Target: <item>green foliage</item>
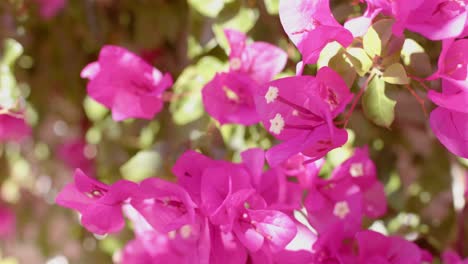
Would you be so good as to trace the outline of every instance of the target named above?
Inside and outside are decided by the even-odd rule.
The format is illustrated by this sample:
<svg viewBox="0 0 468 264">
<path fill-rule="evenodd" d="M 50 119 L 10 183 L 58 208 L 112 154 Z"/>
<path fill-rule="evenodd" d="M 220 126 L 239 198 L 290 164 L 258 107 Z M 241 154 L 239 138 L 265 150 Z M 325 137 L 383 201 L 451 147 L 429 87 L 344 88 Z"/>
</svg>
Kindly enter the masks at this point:
<svg viewBox="0 0 468 264">
<path fill-rule="evenodd" d="M 188 0 L 189 5 L 200 13 L 208 17 L 212 17 L 213 18 L 217 16 L 221 12 L 224 7 L 226 3 L 230 3 L 234 1 L 235 0 Z"/>
<path fill-rule="evenodd" d="M 137 182 L 156 175 L 157 174 L 157 170 L 161 165 L 161 157 L 159 153 L 155 151 L 148 151 L 144 150 L 139 152 L 129 160 L 125 164 L 121 166 L 120 171 L 122 175 L 125 179 Z"/>
<path fill-rule="evenodd" d="M 406 39 L 402 48 L 401 55 L 403 63 L 412 74 L 418 76 L 425 77 L 429 76 L 432 72 L 431 64 L 429 55 L 425 51 L 423 47 L 413 39 Z"/>
<path fill-rule="evenodd" d="M 22 54 L 23 52 L 23 48 L 20 43 L 12 39 L 6 39 L 4 42 L 4 51 L 0 61 L 0 107 L 6 109 L 11 109 L 16 107 L 21 96 L 21 92 L 17 84 L 17 82 L 12 70 L 15 63 Z"/>
<path fill-rule="evenodd" d="M 410 81 L 403 66 L 399 63 L 395 63 L 386 68 L 383 74 L 383 80 L 388 83 L 393 84 L 398 84 L 400 85 L 409 84 Z"/>
<path fill-rule="evenodd" d="M 370 70 L 373 65 L 372 61 L 367 54 L 364 49 L 358 48 L 350 48 L 346 51 L 349 56 L 348 58 L 350 59 L 357 73 L 361 76 L 363 76 L 370 71 Z"/>
<path fill-rule="evenodd" d="M 362 99 L 363 107 L 367 117 L 377 125 L 388 128 L 393 123 L 395 116 L 394 111 L 396 103 L 397 102 L 387 97 L 385 93 L 385 80 L 377 76 L 375 76 L 369 83 L 366 91 L 365 91 Z"/>
<path fill-rule="evenodd" d="M 226 66 L 218 59 L 210 56 L 205 56 L 196 64 L 188 67 L 181 73 L 173 87 L 174 95 L 174 99 L 171 104 L 170 109 L 173 114 L 173 119 L 176 124 L 183 125 L 199 119 L 204 113 L 201 92 L 202 89 L 205 84 L 214 77 L 215 73 Z"/>
<path fill-rule="evenodd" d="M 258 10 L 242 7 L 238 11 L 231 14 L 225 19 L 224 17 L 221 17 L 219 22 L 217 22 L 213 25 L 212 29 L 215 35 L 217 43 L 228 53 L 229 51 L 229 46 L 226 38 L 224 34 L 224 29 L 234 29 L 243 32 L 248 32 L 255 24 L 259 16 Z"/>
<path fill-rule="evenodd" d="M 265 6 L 267 10 L 268 13 L 274 15 L 278 14 L 279 10 L 279 0 L 264 0 Z"/>
</svg>

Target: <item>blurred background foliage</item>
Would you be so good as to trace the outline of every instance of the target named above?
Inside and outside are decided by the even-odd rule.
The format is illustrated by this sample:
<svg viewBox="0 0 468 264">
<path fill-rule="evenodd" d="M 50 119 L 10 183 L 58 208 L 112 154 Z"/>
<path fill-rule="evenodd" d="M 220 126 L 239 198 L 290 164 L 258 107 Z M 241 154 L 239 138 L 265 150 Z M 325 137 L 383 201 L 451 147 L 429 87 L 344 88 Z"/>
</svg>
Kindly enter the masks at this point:
<svg viewBox="0 0 468 264">
<path fill-rule="evenodd" d="M 118 251 L 131 236 L 131 231 L 105 237 L 95 237 L 80 227 L 77 214 L 54 205 L 55 194 L 70 180 L 73 167 L 85 166 L 103 182 L 112 182 L 122 177 L 136 181 L 153 176 L 172 179 L 171 168 L 178 156 L 188 149 L 198 149 L 210 157 L 237 161 L 239 152 L 253 146 L 269 147 L 275 142 L 260 125 L 247 127 L 234 125 L 220 126 L 204 112 L 200 91 L 216 72 L 227 68 L 227 43 L 222 30 L 230 27 L 247 33 L 254 40 L 276 44 L 288 52 L 289 60 L 283 76 L 292 75 L 300 56 L 283 31 L 278 16 L 278 0 L 69 0 L 65 8 L 52 18 L 44 19 L 39 14 L 38 0 L 1 0 L 0 5 L 0 33 L 2 62 L 12 70 L 0 72 L 0 82 L 3 87 L 11 86 L 15 96 L 25 98 L 27 121 L 33 128 L 32 137 L 21 143 L 0 143 L 0 173 L 1 199 L 11 206 L 17 215 L 17 229 L 13 238 L 0 242 L 0 263 L 109 263 Z M 387 85 L 386 95 L 397 102 L 394 122 L 388 129 L 374 125 L 363 113 L 363 105 L 358 105 L 348 126 L 351 138 L 347 145 L 330 153 L 326 165 L 321 173 L 325 177 L 332 168 L 350 155 L 354 146 L 368 145 L 388 195 L 389 211 L 382 221 L 367 223 L 375 228 L 416 240 L 419 245 L 437 255 L 447 247 L 455 247 L 468 254 L 468 221 L 464 221 L 462 207 L 454 208 L 454 199 L 460 199 L 456 186 L 464 185 L 467 162 L 450 155 L 437 141 L 428 127 L 428 120 L 412 95 L 400 86 Z M 107 110 L 86 96 L 86 82 L 79 77 L 80 70 L 88 63 L 95 60 L 103 44 L 116 44 L 130 49 L 162 71 L 171 73 L 177 81 L 168 96 L 165 109 L 151 121 L 133 120 L 117 123 L 112 120 Z M 352 4 L 354 0 L 330 1 L 337 21 L 343 22 L 348 18 L 362 13 L 362 6 Z M 423 48 L 427 62 L 414 67 L 435 68 L 441 43 L 430 42 L 417 35 L 411 35 Z M 64 154 L 61 150 L 65 144 L 74 144 L 76 149 Z M 315 67 L 307 66 L 306 73 L 314 73 Z M 20 44 L 12 45 L 7 39 L 15 39 Z M 336 67 L 346 66 L 338 61 Z"/>
</svg>

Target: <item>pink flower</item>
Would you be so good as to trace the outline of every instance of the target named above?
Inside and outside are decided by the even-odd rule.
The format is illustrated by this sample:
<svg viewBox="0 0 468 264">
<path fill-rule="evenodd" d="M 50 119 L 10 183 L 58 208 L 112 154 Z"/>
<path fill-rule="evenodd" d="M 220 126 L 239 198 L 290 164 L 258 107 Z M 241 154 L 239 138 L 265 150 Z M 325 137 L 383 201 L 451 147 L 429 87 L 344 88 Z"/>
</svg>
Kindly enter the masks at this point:
<svg viewBox="0 0 468 264">
<path fill-rule="evenodd" d="M 372 23 L 373 19 L 381 12 L 382 8 L 377 6 L 370 1 L 368 1 L 368 3 L 367 8 L 365 12 L 362 16 L 353 18 L 350 19 L 345 22 L 344 27 L 351 32 L 354 37 L 360 37 L 364 36 L 367 32 Z M 388 3 L 384 1 L 384 5 Z"/>
<path fill-rule="evenodd" d="M 427 79 L 431 80 L 438 78 L 450 78 L 456 80 L 467 81 L 468 63 L 468 39 L 461 39 L 457 40 L 453 39 L 448 39 L 442 41 L 442 50 L 439 57 L 438 64 L 438 68 L 437 72 Z M 468 84 L 465 84 L 467 88 Z"/>
<path fill-rule="evenodd" d="M 139 187 L 138 194 L 132 198 L 131 204 L 146 220 L 154 229 L 163 232 L 167 232 L 178 229 L 185 225 L 195 224 L 195 211 L 196 205 L 191 199 L 188 193 L 181 187 L 176 184 L 172 183 L 156 178 L 150 178 L 141 182 Z"/>
<path fill-rule="evenodd" d="M 50 19 L 54 17 L 64 8 L 67 3 L 67 0 L 36 0 L 36 1 L 40 6 L 40 15 L 45 19 Z"/>
<path fill-rule="evenodd" d="M 58 150 L 58 154 L 59 158 L 63 160 L 70 168 L 80 168 L 87 175 L 93 176 L 95 172 L 94 161 L 86 155 L 86 149 L 88 145 L 84 139 L 80 138 L 76 139 L 73 139 L 66 142 L 59 146 Z"/>
<path fill-rule="evenodd" d="M 468 100 L 468 91 L 465 82 L 458 82 L 451 80 L 443 80 L 443 93 L 441 94 L 431 91 L 428 93 L 428 97 L 439 106 L 439 107 L 432 111 L 430 117 L 430 124 L 434 133 L 441 143 L 450 151 L 454 154 L 468 159 L 468 111 L 466 107 Z"/>
<path fill-rule="evenodd" d="M 20 141 L 24 139 L 31 134 L 31 129 L 25 121 L 24 119 L 15 117 L 7 114 L 0 114 L 0 141 Z"/>
<path fill-rule="evenodd" d="M 231 264 L 246 263 L 248 256 L 247 250 L 241 243 L 237 237 L 231 232 L 222 232 L 218 226 L 212 226 L 211 231 L 211 244 L 210 259 L 210 263 L 216 263 Z"/>
<path fill-rule="evenodd" d="M 353 40 L 352 34 L 335 20 L 329 6 L 329 0 L 281 0 L 279 7 L 279 14 L 281 22 L 286 33 L 302 54 L 304 63 L 308 64 L 312 64 L 316 63 L 322 49 L 330 42 L 336 41 L 345 47 L 349 46 Z"/>
<path fill-rule="evenodd" d="M 9 237 L 15 233 L 16 219 L 14 212 L 9 208 L 5 205 L 0 202 L 0 239 L 5 239 Z"/>
<path fill-rule="evenodd" d="M 342 78 L 335 72 L 326 66 L 318 71 L 316 78 L 311 76 L 299 76 L 285 78 L 273 81 L 261 87 L 255 98 L 258 113 L 266 129 L 272 134 L 283 142 L 267 151 L 266 157 L 270 165 L 274 167 L 300 152 L 312 159 L 310 161 L 319 159 L 332 149 L 343 145 L 347 140 L 347 131 L 334 127 L 333 120 L 345 107 L 351 99 L 352 95 Z"/>
<path fill-rule="evenodd" d="M 311 188 L 314 182 L 317 178 L 320 171 L 325 162 L 324 158 L 311 162 L 309 161 L 312 159 L 300 153 L 289 158 L 286 162 L 282 163 L 281 168 L 284 173 L 289 176 L 295 176 L 300 184 L 301 188 L 306 189 Z"/>
<path fill-rule="evenodd" d="M 376 176 L 377 174 L 375 164 L 369 157 L 368 147 L 356 149 L 354 155 L 332 171 L 331 180 L 345 181 L 350 180 L 354 184 L 358 186 L 363 195 L 363 206 L 364 214 L 372 218 L 376 218 L 385 214 L 387 209 L 387 203 L 383 184 L 379 182 Z"/>
<path fill-rule="evenodd" d="M 152 119 L 157 113 L 161 111 L 163 105 L 162 96 L 163 92 L 172 85 L 172 77 L 168 74 L 163 75 L 160 71 L 156 69 L 134 54 L 123 48 L 116 46 L 104 46 L 101 50 L 98 61 L 90 64 L 83 69 L 80 77 L 89 79 L 87 90 L 90 97 L 112 110 L 112 116 L 114 120 L 119 121 L 130 118 Z"/>
<path fill-rule="evenodd" d="M 361 223 L 363 215 L 363 197 L 359 187 L 348 182 L 336 182 L 328 181 L 308 190 L 309 192 L 304 202 L 304 205 L 307 210 L 309 222 L 319 234 L 330 231 L 338 226 L 343 226 L 343 234 L 350 235 L 361 229 Z"/>
<path fill-rule="evenodd" d="M 393 26 L 393 33 L 398 36 L 401 37 L 406 26 L 407 19 L 412 15 L 412 12 L 420 6 L 425 0 L 415 0 L 411 1 L 401 0 L 390 1 L 382 0 L 365 0 L 368 4 L 368 9 L 376 11 L 373 14 L 372 18 L 375 17 L 376 13 L 381 12 L 385 15 L 389 16 L 393 16 L 396 20 Z"/>
<path fill-rule="evenodd" d="M 353 251 L 354 234 L 348 236 L 345 233 L 342 225 L 336 225 L 331 228 L 325 232 L 321 232 L 317 239 L 313 245 L 312 250 L 313 253 L 312 258 L 314 260 L 308 263 L 327 264 L 341 263 L 345 264 L 358 263 L 355 255 Z"/>
<path fill-rule="evenodd" d="M 230 123 L 246 125 L 251 125 L 259 122 L 259 118 L 256 112 L 253 96 L 258 87 L 257 83 L 248 76 L 247 74 L 239 72 L 230 72 L 228 73 L 218 73 L 210 82 L 206 84 L 202 91 L 202 96 L 205 109 L 211 116 L 222 124 Z"/>
<path fill-rule="evenodd" d="M 359 250 L 358 263 L 367 264 L 383 263 L 394 264 L 420 264 L 422 259 L 421 250 L 414 244 L 401 238 L 394 236 L 386 237 L 383 235 L 374 231 L 366 230 L 367 231 L 362 231 L 356 234 L 356 238 Z"/>
<path fill-rule="evenodd" d="M 461 35 L 464 29 L 467 18 L 468 0 L 424 0 L 419 7 L 411 12 L 406 22 L 406 28 L 422 35 L 431 40 L 439 40 L 457 37 Z"/>
<path fill-rule="evenodd" d="M 186 190 L 190 195 L 193 201 L 197 204 L 201 204 L 201 181 L 204 170 L 211 166 L 216 166 L 224 163 L 221 161 L 216 161 L 209 158 L 198 152 L 192 150 L 188 150 L 178 158 L 176 164 L 173 166 L 172 171 L 177 178 L 178 184 Z"/>
<path fill-rule="evenodd" d="M 270 250 L 277 252 L 281 250 L 293 239 L 296 234 L 297 230 L 295 223 L 285 214 L 279 211 L 266 209 L 266 202 L 252 191 L 244 189 L 237 192 L 230 196 L 226 203 L 227 214 L 232 222 L 232 228 L 225 229 L 228 231 L 233 231 L 244 246 L 251 252 L 255 252 L 261 250 L 265 245 Z"/>
<path fill-rule="evenodd" d="M 130 264 L 151 263 L 158 264 L 171 263 L 190 264 L 196 259 L 198 263 L 209 264 L 209 241 L 203 241 L 201 246 L 199 239 L 193 239 L 192 232 L 193 230 L 187 227 L 182 231 L 175 233 L 164 234 L 157 231 L 148 231 L 138 235 L 135 239 L 129 242 L 123 249 L 121 263 L 124 264 Z M 205 237 L 209 238 L 206 234 Z"/>
<path fill-rule="evenodd" d="M 229 29 L 224 30 L 224 31 L 231 50 L 229 55 L 230 69 L 232 71 L 242 72 L 247 74 L 258 83 L 262 84 L 271 80 L 276 75 L 281 72 L 285 65 L 287 60 L 287 53 L 277 47 L 265 42 L 259 42 L 247 43 L 247 37 L 244 33 Z"/>
<path fill-rule="evenodd" d="M 65 186 L 57 196 L 56 201 L 58 205 L 76 210 L 81 214 L 81 222 L 84 227 L 93 233 L 100 234 L 114 233 L 119 231 L 124 227 L 125 223 L 122 214 L 122 206 L 126 200 L 132 196 L 138 188 L 135 183 L 124 180 L 120 180 L 111 185 L 107 185 L 85 175 L 81 170 L 77 169 L 74 175 L 74 182 Z"/>
<path fill-rule="evenodd" d="M 441 258 L 442 258 L 442 263 L 445 264 L 468 264 L 468 258 L 467 258 L 463 260 L 455 251 L 449 249 L 444 251 Z"/>
</svg>

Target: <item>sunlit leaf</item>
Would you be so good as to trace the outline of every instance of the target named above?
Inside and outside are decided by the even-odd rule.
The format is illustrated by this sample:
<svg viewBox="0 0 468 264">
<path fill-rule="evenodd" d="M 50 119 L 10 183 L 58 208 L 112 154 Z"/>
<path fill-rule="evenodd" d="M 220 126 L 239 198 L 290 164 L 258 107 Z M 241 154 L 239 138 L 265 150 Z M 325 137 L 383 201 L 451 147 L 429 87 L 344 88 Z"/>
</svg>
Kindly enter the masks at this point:
<svg viewBox="0 0 468 264">
<path fill-rule="evenodd" d="M 189 5 L 200 13 L 206 16 L 211 17 L 216 17 L 220 12 L 223 9 L 225 2 L 224 0 L 188 0 Z"/>
<path fill-rule="evenodd" d="M 196 120 L 202 116 L 204 112 L 204 110 L 202 102 L 201 91 L 204 85 L 214 77 L 215 73 L 223 69 L 224 65 L 221 61 L 214 57 L 207 56 L 204 57 L 195 65 L 187 67 L 178 78 L 173 88 L 174 94 L 170 108 L 175 123 L 182 125 L 189 123 Z"/>
<path fill-rule="evenodd" d="M 227 52 L 229 49 L 226 37 L 223 30 L 227 28 L 237 30 L 243 32 L 248 32 L 255 24 L 259 16 L 258 10 L 254 9 L 247 8 L 241 7 L 237 14 L 228 20 L 220 23 L 215 23 L 212 28 L 216 38 L 216 40 L 221 47 Z"/>
<path fill-rule="evenodd" d="M 351 57 L 351 61 L 356 71 L 360 76 L 364 76 L 367 72 L 368 73 L 372 66 L 372 61 L 364 50 L 360 48 L 350 48 L 346 51 Z"/>
<path fill-rule="evenodd" d="M 370 27 L 367 33 L 364 35 L 363 40 L 363 45 L 364 49 L 370 57 L 380 56 L 382 51 L 381 46 L 382 48 L 382 42 L 379 37 L 378 33 L 376 31 L 373 27 Z"/>
<path fill-rule="evenodd" d="M 390 127 L 394 120 L 395 115 L 394 114 L 396 102 L 386 96 L 385 91 L 385 82 L 383 79 L 376 76 L 370 82 L 363 96 L 362 100 L 363 108 L 365 112 L 367 117 L 377 125 L 384 127 Z"/>
<path fill-rule="evenodd" d="M 383 80 L 388 83 L 395 84 L 399 84 L 401 85 L 408 84 L 410 81 L 403 66 L 399 63 L 395 63 L 386 68 L 383 74 Z"/>
<path fill-rule="evenodd" d="M 406 39 L 403 46 L 401 53 L 401 57 L 404 64 L 410 70 L 412 74 L 423 77 L 429 76 L 432 72 L 431 64 L 429 56 L 425 51 L 423 47 L 413 39 Z"/>
<path fill-rule="evenodd" d="M 268 13 L 274 15 L 278 14 L 279 10 L 279 0 L 264 0 L 265 6 L 267 10 Z"/>
<path fill-rule="evenodd" d="M 159 153 L 155 151 L 140 151 L 123 165 L 120 169 L 121 173 L 124 179 L 135 181 L 137 182 L 156 175 L 157 174 L 157 170 L 160 166 L 161 161 L 161 157 Z"/>
<path fill-rule="evenodd" d="M 107 108 L 87 96 L 84 100 L 83 103 L 84 110 L 87 116 L 90 120 L 95 121 L 95 122 L 103 119 L 106 115 L 109 112 Z"/>
<path fill-rule="evenodd" d="M 18 58 L 23 54 L 23 48 L 21 44 L 15 40 L 13 39 L 6 39 L 4 42 L 4 54 L 2 55 L 1 64 L 4 64 L 10 66 L 15 63 Z"/>
</svg>

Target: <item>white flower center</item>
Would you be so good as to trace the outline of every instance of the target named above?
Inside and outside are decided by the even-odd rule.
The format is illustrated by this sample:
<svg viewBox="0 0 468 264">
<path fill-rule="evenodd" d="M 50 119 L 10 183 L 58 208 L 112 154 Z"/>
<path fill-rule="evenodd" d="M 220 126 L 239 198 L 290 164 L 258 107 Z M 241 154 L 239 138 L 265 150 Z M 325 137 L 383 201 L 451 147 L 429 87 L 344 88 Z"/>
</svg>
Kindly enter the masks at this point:
<svg viewBox="0 0 468 264">
<path fill-rule="evenodd" d="M 180 228 L 180 235 L 185 239 L 189 238 L 192 233 L 192 227 L 189 225 L 185 225 Z"/>
<path fill-rule="evenodd" d="M 333 212 L 333 214 L 341 219 L 343 219 L 349 214 L 350 210 L 347 202 L 346 201 L 336 202 Z"/>
<path fill-rule="evenodd" d="M 241 60 L 238 58 L 232 58 L 230 61 L 230 65 L 233 70 L 239 70 L 241 67 Z"/>
<path fill-rule="evenodd" d="M 363 176 L 364 172 L 363 171 L 363 167 L 362 163 L 354 163 L 350 165 L 349 173 L 350 173 L 352 177 L 358 177 Z"/>
<path fill-rule="evenodd" d="M 284 124 L 285 125 L 283 117 L 282 118 L 281 114 L 277 113 L 274 118 L 270 120 L 270 132 L 279 135 L 284 128 Z"/>
<path fill-rule="evenodd" d="M 270 86 L 266 94 L 265 93 L 265 97 L 267 104 L 269 104 L 275 101 L 278 96 L 279 92 L 278 88 L 273 86 Z"/>
</svg>

